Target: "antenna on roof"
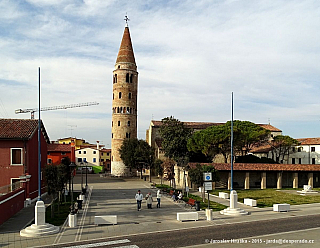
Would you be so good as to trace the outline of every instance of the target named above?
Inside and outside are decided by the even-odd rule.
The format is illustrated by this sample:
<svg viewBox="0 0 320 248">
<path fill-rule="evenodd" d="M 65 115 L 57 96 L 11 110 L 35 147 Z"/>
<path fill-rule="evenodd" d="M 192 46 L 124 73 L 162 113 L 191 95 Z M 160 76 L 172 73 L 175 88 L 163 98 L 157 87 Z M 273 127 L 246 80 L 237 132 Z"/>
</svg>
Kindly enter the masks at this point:
<svg viewBox="0 0 320 248">
<path fill-rule="evenodd" d="M 270 126 L 270 118 L 268 118 L 268 123 Z"/>
<path fill-rule="evenodd" d="M 126 27 L 128 27 L 128 21 L 130 21 L 130 19 L 128 17 L 126 12 L 125 19 L 124 19 L 126 22 Z"/>
</svg>

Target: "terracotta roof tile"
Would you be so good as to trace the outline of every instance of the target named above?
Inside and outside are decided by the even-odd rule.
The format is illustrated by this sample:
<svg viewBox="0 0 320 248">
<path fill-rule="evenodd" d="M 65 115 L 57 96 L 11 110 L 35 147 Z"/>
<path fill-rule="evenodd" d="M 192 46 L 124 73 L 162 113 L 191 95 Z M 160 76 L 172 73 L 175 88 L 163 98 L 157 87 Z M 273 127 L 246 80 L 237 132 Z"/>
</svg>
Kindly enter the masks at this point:
<svg viewBox="0 0 320 248">
<path fill-rule="evenodd" d="M 256 164 L 250 163 L 234 163 L 233 170 L 236 171 L 320 171 L 320 165 L 310 164 L 266 164 L 254 163 Z M 230 171 L 231 169 L 231 164 L 229 163 L 206 163 L 206 165 L 213 165 L 217 170 L 222 171 Z M 198 163 L 189 163 L 190 168 L 194 167 Z"/>
<path fill-rule="evenodd" d="M 117 58 L 116 63 L 123 62 L 129 62 L 135 64 L 134 52 L 133 51 L 131 39 L 129 29 L 130 28 L 126 27 L 125 28 L 121 43 Z"/>
<path fill-rule="evenodd" d="M 71 145 L 69 144 L 48 144 L 47 147 L 47 151 L 50 152 L 71 152 Z"/>
<path fill-rule="evenodd" d="M 30 139 L 31 137 L 38 128 L 38 120 L 26 119 L 0 119 L 0 139 Z"/>
<path fill-rule="evenodd" d="M 320 138 L 302 138 L 298 139 L 295 140 L 298 140 L 301 144 L 302 145 L 319 145 L 320 143 Z"/>
<path fill-rule="evenodd" d="M 226 123 L 221 123 L 203 122 L 183 122 L 184 125 L 190 128 L 195 129 L 205 129 L 211 126 L 218 125 L 222 125 Z M 281 130 L 269 124 L 256 124 L 268 130 L 275 132 L 281 132 Z M 154 127 L 158 127 L 162 126 L 162 122 L 161 121 L 157 121 L 153 120 L 151 121 Z"/>
</svg>

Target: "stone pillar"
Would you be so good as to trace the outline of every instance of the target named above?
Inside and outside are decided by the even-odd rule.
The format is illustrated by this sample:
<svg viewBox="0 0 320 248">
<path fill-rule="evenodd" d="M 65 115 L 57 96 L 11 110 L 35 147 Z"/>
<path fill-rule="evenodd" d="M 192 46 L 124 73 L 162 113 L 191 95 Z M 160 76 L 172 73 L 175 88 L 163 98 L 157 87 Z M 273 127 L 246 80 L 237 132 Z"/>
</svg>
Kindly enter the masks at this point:
<svg viewBox="0 0 320 248">
<path fill-rule="evenodd" d="M 282 187 L 282 172 L 278 172 L 277 175 L 277 189 L 281 189 Z"/>
<path fill-rule="evenodd" d="M 308 173 L 308 185 L 312 187 L 313 189 L 313 173 Z"/>
<path fill-rule="evenodd" d="M 250 187 L 250 173 L 248 172 L 246 172 L 245 176 L 245 180 L 244 187 L 245 185 L 244 189 L 249 189 Z"/>
<path fill-rule="evenodd" d="M 236 191 L 234 190 L 232 190 L 230 194 L 230 209 L 235 209 L 237 208 L 238 196 Z"/>
<path fill-rule="evenodd" d="M 266 172 L 262 172 L 261 175 L 261 189 L 266 189 Z"/>
<path fill-rule="evenodd" d="M 35 225 L 37 226 L 46 224 L 45 223 L 45 206 L 43 201 L 38 201 L 36 202 L 35 211 Z"/>
<path fill-rule="evenodd" d="M 227 185 L 229 191 L 231 188 L 231 174 L 229 171 L 228 176 L 228 180 Z"/>
<path fill-rule="evenodd" d="M 298 188 L 298 173 L 294 172 L 296 173 L 293 173 L 293 188 Z"/>
</svg>

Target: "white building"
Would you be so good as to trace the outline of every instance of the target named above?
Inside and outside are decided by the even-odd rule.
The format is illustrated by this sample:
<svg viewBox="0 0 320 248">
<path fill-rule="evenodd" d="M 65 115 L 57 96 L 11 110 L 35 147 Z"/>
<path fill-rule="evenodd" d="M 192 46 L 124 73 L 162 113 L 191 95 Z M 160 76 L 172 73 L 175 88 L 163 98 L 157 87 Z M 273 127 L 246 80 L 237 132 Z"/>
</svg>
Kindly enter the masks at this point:
<svg viewBox="0 0 320 248">
<path fill-rule="evenodd" d="M 87 166 L 100 166 L 100 153 L 98 149 L 89 147 L 91 148 L 85 148 L 79 149 L 75 151 L 76 163 L 79 167 L 81 162 L 86 162 L 88 163 Z"/>
</svg>

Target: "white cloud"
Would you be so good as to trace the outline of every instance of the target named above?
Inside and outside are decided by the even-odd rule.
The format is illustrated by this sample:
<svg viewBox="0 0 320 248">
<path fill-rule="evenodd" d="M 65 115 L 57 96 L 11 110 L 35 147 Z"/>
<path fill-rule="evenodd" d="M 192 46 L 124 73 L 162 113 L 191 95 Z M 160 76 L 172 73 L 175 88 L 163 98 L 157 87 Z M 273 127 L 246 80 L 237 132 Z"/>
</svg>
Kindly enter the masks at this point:
<svg viewBox="0 0 320 248">
<path fill-rule="evenodd" d="M 320 50 L 318 45 L 320 20 L 320 4 L 316 1 L 174 1 L 167 2 L 135 1 L 122 4 L 116 1 L 52 1 L 28 0 L 29 5 L 15 4 L 10 1 L 0 1 L 0 19 L 4 20 L 0 26 L 4 32 L 0 34 L 0 80 L 1 90 L 0 99 L 12 118 L 24 118 L 13 114 L 15 108 L 37 107 L 37 68 L 41 66 L 43 107 L 93 101 L 101 102 L 98 106 L 60 111 L 43 112 L 44 122 L 52 139 L 71 135 L 67 125 L 77 125 L 76 135 L 87 140 L 103 140 L 105 144 L 110 144 L 111 122 L 112 73 L 124 27 L 124 15 L 128 11 L 130 31 L 139 73 L 138 118 L 140 138 L 144 138 L 151 118 L 159 120 L 171 114 L 183 121 L 204 121 L 223 122 L 230 119 L 231 91 L 235 96 L 235 118 L 263 123 L 269 122 L 294 137 L 300 137 L 306 134 L 315 137 L 320 136 L 318 129 L 314 128 L 319 111 L 318 103 Z M 300 131 L 294 123 L 300 123 L 299 127 L 313 132 Z"/>
</svg>

